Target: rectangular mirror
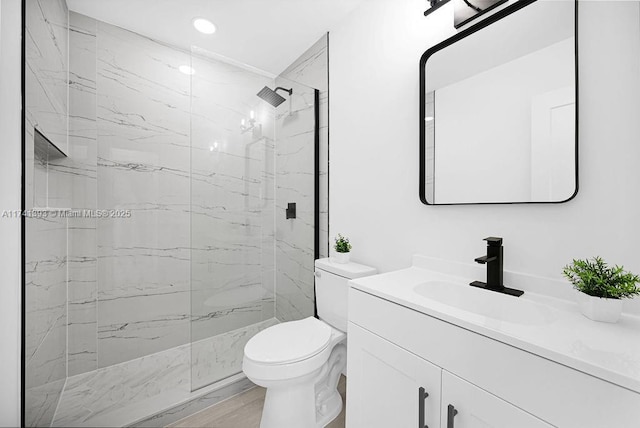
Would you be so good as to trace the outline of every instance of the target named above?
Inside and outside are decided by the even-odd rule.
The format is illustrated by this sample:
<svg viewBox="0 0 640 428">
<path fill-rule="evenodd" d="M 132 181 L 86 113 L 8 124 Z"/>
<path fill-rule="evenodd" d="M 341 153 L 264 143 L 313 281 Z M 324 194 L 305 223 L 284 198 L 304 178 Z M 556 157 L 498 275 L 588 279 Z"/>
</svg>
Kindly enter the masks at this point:
<svg viewBox="0 0 640 428">
<path fill-rule="evenodd" d="M 577 138 L 577 4 L 575 0 L 558 1 L 520 0 L 425 52 L 420 62 L 420 200 L 427 205 L 508 203 L 551 203 L 566 202 L 574 197 L 578 190 Z"/>
</svg>

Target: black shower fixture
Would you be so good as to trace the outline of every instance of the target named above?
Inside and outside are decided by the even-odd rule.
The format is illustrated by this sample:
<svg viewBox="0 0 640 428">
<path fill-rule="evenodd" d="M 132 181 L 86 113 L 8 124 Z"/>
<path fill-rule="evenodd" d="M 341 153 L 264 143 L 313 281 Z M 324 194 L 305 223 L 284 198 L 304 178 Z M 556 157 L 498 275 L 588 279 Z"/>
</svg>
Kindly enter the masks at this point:
<svg viewBox="0 0 640 428">
<path fill-rule="evenodd" d="M 265 86 L 263 89 L 258 92 L 257 96 L 270 104 L 274 107 L 277 107 L 285 101 L 285 98 L 276 93 L 280 90 L 287 92 L 291 96 L 293 92 L 293 89 L 289 89 L 281 87 L 276 87 L 275 90 L 271 90 L 269 87 Z"/>
</svg>

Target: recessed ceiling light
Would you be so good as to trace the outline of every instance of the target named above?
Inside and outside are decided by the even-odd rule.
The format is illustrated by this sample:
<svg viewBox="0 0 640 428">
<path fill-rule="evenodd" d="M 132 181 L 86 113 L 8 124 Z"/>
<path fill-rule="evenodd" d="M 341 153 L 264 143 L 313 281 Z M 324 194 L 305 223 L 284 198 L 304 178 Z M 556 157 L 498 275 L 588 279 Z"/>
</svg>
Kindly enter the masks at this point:
<svg viewBox="0 0 640 428">
<path fill-rule="evenodd" d="M 204 34 L 211 34 L 215 33 L 216 29 L 216 26 L 210 21 L 204 18 L 196 18 L 192 20 L 194 27 L 200 32 Z"/>
<path fill-rule="evenodd" d="M 180 72 L 187 75 L 191 75 L 195 74 L 195 70 L 191 67 L 186 65 L 182 65 L 178 68 Z"/>
</svg>

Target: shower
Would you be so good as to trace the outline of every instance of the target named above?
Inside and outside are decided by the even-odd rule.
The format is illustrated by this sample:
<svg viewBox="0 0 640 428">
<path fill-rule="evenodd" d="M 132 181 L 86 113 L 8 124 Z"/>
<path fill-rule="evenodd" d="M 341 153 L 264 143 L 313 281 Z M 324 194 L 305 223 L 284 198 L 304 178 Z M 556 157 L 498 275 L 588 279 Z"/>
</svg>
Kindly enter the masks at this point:
<svg viewBox="0 0 640 428">
<path fill-rule="evenodd" d="M 25 33 L 32 48 L 47 55 L 25 57 L 25 79 L 24 164 L 26 169 L 23 196 L 26 206 L 49 214 L 25 218 L 23 279 L 23 414 L 25 427 L 122 426 L 167 426 L 182 415 L 213 404 L 252 387 L 241 368 L 245 343 L 257 333 L 277 323 L 302 319 L 314 315 L 314 260 L 328 250 L 328 234 L 320 244 L 320 206 L 328 206 L 320 197 L 321 160 L 329 156 L 320 151 L 321 133 L 329 130 L 321 125 L 320 90 L 289 78 L 307 79 L 302 72 L 312 73 L 316 87 L 326 84 L 326 59 L 310 69 L 302 59 L 285 74 L 275 76 L 223 60 L 220 55 L 197 47 L 175 47 L 76 12 L 69 13 L 64 0 L 27 0 Z M 39 150 L 39 133 L 69 155 L 56 158 Z M 326 35 L 304 58 L 326 55 Z M 285 218 L 289 202 L 296 202 L 298 219 Z M 243 132 L 241 124 L 249 126 L 254 119 L 257 132 Z M 187 64 L 198 73 L 186 75 L 179 68 Z M 68 81 L 69 74 L 77 78 L 81 85 Z M 98 218 L 94 213 L 120 213 Z M 115 78 L 123 73 L 128 76 L 125 82 Z M 46 106 L 37 101 L 52 99 Z"/>
<path fill-rule="evenodd" d="M 270 104 L 274 107 L 277 107 L 285 101 L 285 98 L 276 93 L 280 90 L 287 92 L 291 96 L 293 92 L 293 89 L 288 89 L 281 87 L 276 87 L 275 90 L 271 90 L 269 87 L 265 86 L 263 89 L 258 92 L 257 96 Z"/>
</svg>

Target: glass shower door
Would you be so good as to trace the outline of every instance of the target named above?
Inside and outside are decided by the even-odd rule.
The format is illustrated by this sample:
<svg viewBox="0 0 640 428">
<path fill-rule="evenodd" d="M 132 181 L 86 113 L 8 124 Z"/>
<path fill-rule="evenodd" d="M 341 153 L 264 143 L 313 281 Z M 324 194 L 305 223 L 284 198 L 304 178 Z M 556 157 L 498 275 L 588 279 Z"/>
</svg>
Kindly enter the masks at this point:
<svg viewBox="0 0 640 428">
<path fill-rule="evenodd" d="M 275 245 L 276 269 L 276 318 L 281 322 L 296 320 L 314 315 L 314 261 L 317 256 L 316 234 L 318 218 L 316 214 L 318 177 L 315 164 L 318 141 L 317 106 L 317 90 L 282 77 L 277 77 L 274 85 L 292 90 L 291 96 L 277 108 L 275 120 L 275 189 L 276 211 L 275 221 L 276 233 Z M 290 204 L 295 204 L 295 218 L 287 218 L 286 212 Z"/>
<path fill-rule="evenodd" d="M 273 123 L 274 113 L 271 107 L 262 103 L 256 94 L 262 87 L 272 83 L 272 78 L 217 60 L 200 49 L 192 52 L 192 74 L 191 215 L 191 288 L 192 390 L 203 387 L 240 372 L 244 343 L 259 330 L 274 323 L 273 262 Z"/>
<path fill-rule="evenodd" d="M 191 329 L 192 351 L 191 385 L 192 391 L 241 373 L 244 346 L 251 337 L 265 328 L 280 322 L 312 316 L 314 312 L 313 271 L 315 229 L 314 158 L 316 140 L 315 105 L 315 90 L 281 78 L 274 79 L 251 70 L 228 64 L 199 49 L 192 50 L 191 160 Z M 294 89 L 290 98 L 286 92 L 277 91 L 287 99 L 276 108 L 256 95 L 265 85 L 271 89 L 281 86 Z M 296 218 L 287 218 L 288 203 L 296 203 Z"/>
</svg>

